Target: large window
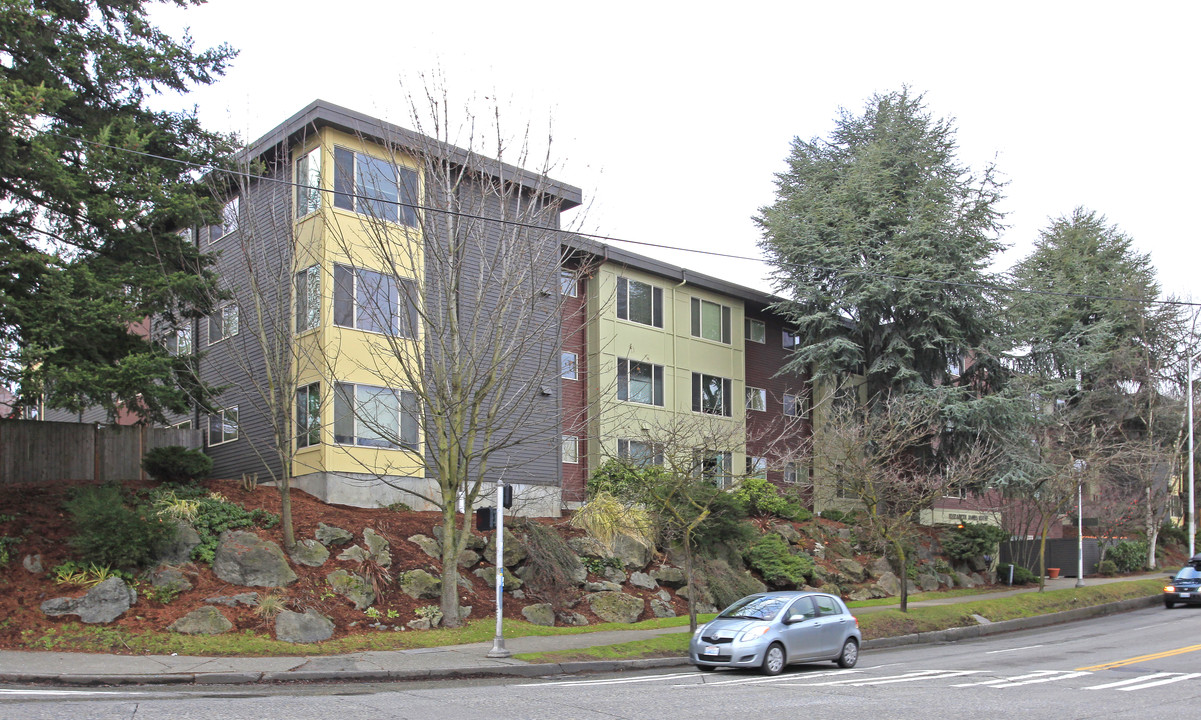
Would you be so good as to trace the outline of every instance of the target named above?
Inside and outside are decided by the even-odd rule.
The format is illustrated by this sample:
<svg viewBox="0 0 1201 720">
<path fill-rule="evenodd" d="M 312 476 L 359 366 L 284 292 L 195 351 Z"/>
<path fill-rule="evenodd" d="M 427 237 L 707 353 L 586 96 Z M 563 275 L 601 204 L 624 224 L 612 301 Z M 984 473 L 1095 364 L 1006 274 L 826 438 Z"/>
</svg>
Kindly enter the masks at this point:
<svg viewBox="0 0 1201 720">
<path fill-rule="evenodd" d="M 314 383 L 298 388 L 296 396 L 296 443 L 298 449 L 318 445 L 320 441 L 320 404 L 319 383 Z"/>
<path fill-rule="evenodd" d="M 618 358 L 618 400 L 660 406 L 664 406 L 664 392 L 663 367 L 650 363 Z"/>
<path fill-rule="evenodd" d="M 340 147 L 335 147 L 334 206 L 349 210 L 380 220 L 411 226 L 415 226 L 417 222 L 416 206 L 417 202 L 418 178 L 415 170 L 398 166 L 387 160 Z"/>
<path fill-rule="evenodd" d="M 728 452 L 700 450 L 695 453 L 695 473 L 701 478 L 708 481 L 721 488 L 725 488 L 732 484 L 732 454 Z"/>
<path fill-rule="evenodd" d="M 808 397 L 804 394 L 789 394 L 787 393 L 783 395 L 783 414 L 790 417 L 803 418 L 808 417 Z"/>
<path fill-rule="evenodd" d="M 640 281 L 619 277 L 617 295 L 617 314 L 618 318 L 659 328 L 663 328 L 663 296 L 662 289 Z"/>
<path fill-rule="evenodd" d="M 645 441 L 630 439 L 618 439 L 618 459 L 639 466 L 647 466 L 651 465 L 662 466 L 664 462 L 663 449 L 661 445 Z"/>
<path fill-rule="evenodd" d="M 767 479 L 767 459 L 764 457 L 748 456 L 746 458 L 746 476 L 750 478 L 763 479 Z"/>
<path fill-rule="evenodd" d="M 748 386 L 746 389 L 746 410 L 762 411 L 766 411 L 766 389 L 758 388 Z"/>
<path fill-rule="evenodd" d="M 178 356 L 186 356 L 192 354 L 193 346 L 192 326 L 186 326 L 177 329 L 164 338 L 164 345 L 170 354 Z"/>
<path fill-rule="evenodd" d="M 747 341 L 758 343 L 765 343 L 766 335 L 766 329 L 764 321 L 749 318 L 745 318 L 745 336 Z"/>
<path fill-rule="evenodd" d="M 561 378 L 566 379 L 575 380 L 579 379 L 578 356 L 575 352 L 563 351 L 561 354 Z"/>
<path fill-rule="evenodd" d="M 209 416 L 208 446 L 213 446 L 237 440 L 239 434 L 238 407 L 234 406 L 219 410 Z"/>
<path fill-rule="evenodd" d="M 697 298 L 691 298 L 691 332 L 692 336 L 728 344 L 731 343 L 731 309 L 727 306 Z"/>
<path fill-rule="evenodd" d="M 334 398 L 334 441 L 339 444 L 395 449 L 400 448 L 415 449 L 418 442 L 417 402 L 414 393 L 367 385 L 344 383 L 336 383 Z"/>
<path fill-rule="evenodd" d="M 699 373 L 692 373 L 692 382 L 693 390 L 692 407 L 693 411 L 709 414 L 727 416 L 731 416 L 731 407 L 732 381 L 728 379 Z"/>
<path fill-rule="evenodd" d="M 320 323 L 320 270 L 316 265 L 296 273 L 296 332 L 300 333 L 318 327 Z"/>
<path fill-rule="evenodd" d="M 807 478 L 807 474 L 804 467 L 798 462 L 787 462 L 784 468 L 784 482 L 791 484 L 796 484 Z"/>
<path fill-rule="evenodd" d="M 295 176 L 296 188 L 296 216 L 301 217 L 316 211 L 320 208 L 320 190 L 321 148 L 317 147 L 297 159 Z"/>
<path fill-rule="evenodd" d="M 208 341 L 210 345 L 238 334 L 239 328 L 239 308 L 235 303 L 216 310 L 209 318 L 208 327 L 209 331 Z"/>
<path fill-rule="evenodd" d="M 416 337 L 417 318 L 414 283 L 406 279 L 399 279 L 387 274 L 365 269 L 336 265 L 334 275 L 334 325 L 406 337 Z M 400 310 L 403 306 L 405 311 L 402 316 Z"/>
</svg>

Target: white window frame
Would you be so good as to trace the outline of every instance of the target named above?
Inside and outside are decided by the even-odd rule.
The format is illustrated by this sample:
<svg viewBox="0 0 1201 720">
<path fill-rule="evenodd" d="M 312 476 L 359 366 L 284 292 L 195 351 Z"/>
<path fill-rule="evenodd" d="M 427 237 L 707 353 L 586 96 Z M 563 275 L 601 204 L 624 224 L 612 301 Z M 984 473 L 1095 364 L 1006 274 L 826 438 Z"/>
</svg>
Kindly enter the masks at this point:
<svg viewBox="0 0 1201 720">
<path fill-rule="evenodd" d="M 235 303 L 231 303 L 218 308 L 208 319 L 208 344 L 212 345 L 237 335 L 240 328 L 240 313 L 239 306 Z M 214 338 L 213 330 L 215 326 L 220 329 L 220 333 Z"/>
<path fill-rule="evenodd" d="M 617 315 L 618 319 L 650 327 L 663 328 L 663 292 L 661 288 L 646 282 L 625 277 L 619 275 L 618 282 Z M 636 284 L 647 288 L 651 298 L 650 318 L 645 322 L 641 319 L 631 317 L 629 298 L 629 289 L 631 284 Z"/>
<path fill-rule="evenodd" d="M 563 464 L 579 464 L 579 438 L 572 435 L 563 435 L 562 439 L 561 460 Z"/>
<path fill-rule="evenodd" d="M 617 398 L 621 401 L 660 407 L 665 407 L 665 391 L 664 366 L 646 361 L 640 361 L 627 358 L 618 358 Z M 636 364 L 649 367 L 651 375 L 650 387 L 651 401 L 647 402 L 634 398 L 630 392 L 630 385 L 631 367 Z M 624 363 L 625 372 L 621 371 Z"/>
<path fill-rule="evenodd" d="M 746 410 L 750 411 L 765 412 L 767 398 L 766 389 L 748 386 L 746 388 Z M 752 401 L 753 397 L 758 401 Z"/>
<path fill-rule="evenodd" d="M 390 450 L 402 450 L 416 452 L 420 451 L 420 431 L 419 412 L 415 394 L 409 391 L 357 383 L 337 382 L 334 389 L 333 438 L 335 444 L 347 447 L 366 447 Z M 391 439 L 382 437 L 373 438 L 361 431 L 366 431 L 379 435 L 362 416 L 366 413 L 359 409 L 366 408 L 359 397 L 360 388 L 375 394 L 390 392 L 396 396 L 397 410 L 396 436 L 400 443 L 393 443 Z M 339 434 L 339 430 L 346 427 L 341 423 L 347 419 L 352 423 L 350 435 Z M 406 419 L 411 433 L 411 441 L 406 436 Z M 406 413 L 406 403 L 410 406 L 411 412 Z M 348 401 L 353 407 L 344 407 Z"/>
<path fill-rule="evenodd" d="M 794 349 L 800 345 L 800 336 L 796 333 L 791 332 L 787 330 L 782 330 L 782 347 L 785 349 Z"/>
<path fill-rule="evenodd" d="M 745 318 L 745 331 L 746 341 L 761 344 L 765 344 L 766 340 L 766 325 L 764 321 L 752 318 Z"/>
<path fill-rule="evenodd" d="M 364 332 L 411 338 L 417 337 L 419 318 L 416 308 L 411 305 L 417 301 L 415 284 L 413 280 L 370 269 L 336 263 L 335 268 L 333 295 L 333 324 L 338 327 L 350 328 Z M 362 327 L 360 316 L 364 308 L 360 305 L 359 286 L 365 273 L 379 276 L 382 280 L 393 284 L 395 293 L 391 300 L 395 302 L 395 316 L 391 318 L 393 332 L 387 333 L 377 329 Z M 350 272 L 349 300 L 350 304 L 350 324 L 339 323 L 339 310 L 345 299 L 341 297 L 346 284 L 338 281 L 340 272 Z M 382 318 L 378 317 L 381 308 L 366 308 L 367 318 L 377 324 Z M 412 324 L 411 328 L 404 327 Z"/>
<path fill-rule="evenodd" d="M 695 477 L 712 482 L 718 487 L 724 489 L 730 487 L 733 481 L 732 462 L 732 453 L 728 451 L 717 451 L 705 449 L 694 451 Z"/>
<path fill-rule="evenodd" d="M 239 229 L 240 221 L 240 196 L 235 195 L 223 205 L 221 214 L 222 218 L 218 240 L 219 240 L 235 232 Z"/>
<path fill-rule="evenodd" d="M 808 398 L 805 393 L 785 393 L 783 396 L 783 414 L 788 417 L 804 419 L 809 417 L 809 407 Z"/>
<path fill-rule="evenodd" d="M 295 198 L 297 219 L 303 218 L 318 211 L 321 205 L 321 164 L 322 158 L 321 147 L 317 146 L 297 158 L 295 168 L 296 193 Z"/>
<path fill-rule="evenodd" d="M 800 462 L 792 461 L 785 464 L 783 475 L 784 482 L 788 484 L 798 484 L 801 482 L 802 472 L 805 468 Z"/>
<path fill-rule="evenodd" d="M 417 227 L 419 223 L 418 211 L 420 191 L 418 171 L 414 168 L 398 164 L 387 158 L 382 158 L 369 153 L 340 146 L 334 146 L 334 207 L 368 217 L 372 219 L 408 227 Z M 367 195 L 369 188 L 359 187 L 360 166 L 366 158 L 372 164 L 381 163 L 393 169 L 396 194 L 396 201 L 381 196 Z M 341 153 L 350 153 L 353 157 L 349 177 L 340 166 L 340 158 L 346 157 Z M 375 203 L 390 207 L 395 211 L 395 219 L 388 217 L 388 211 L 381 213 L 373 213 L 370 208 Z"/>
<path fill-rule="evenodd" d="M 663 466 L 664 462 L 663 445 L 644 440 L 628 438 L 619 438 L 618 443 L 618 460 L 639 466 Z M 639 452 L 635 452 L 634 446 L 638 446 Z"/>
<path fill-rule="evenodd" d="M 578 354 L 570 351 L 561 351 L 561 378 L 568 380 L 579 380 L 579 375 Z"/>
<path fill-rule="evenodd" d="M 732 396 L 732 390 L 733 384 L 731 379 L 705 373 L 692 372 L 692 392 L 693 398 L 692 411 L 722 417 L 733 417 Z M 718 380 L 721 387 L 720 406 L 717 410 L 706 409 L 704 391 L 708 380 Z"/>
<path fill-rule="evenodd" d="M 691 335 L 695 338 L 726 344 L 732 344 L 732 318 L 733 312 L 730 306 L 693 296 L 690 303 L 691 325 Z M 717 315 L 717 337 L 706 336 L 704 318 L 707 310 L 715 311 Z"/>
<path fill-rule="evenodd" d="M 206 434 L 208 447 L 214 447 L 236 441 L 240 435 L 240 419 L 238 405 L 220 409 L 209 415 L 209 424 Z M 214 420 L 221 429 L 220 439 L 217 443 L 212 441 L 212 436 Z M 232 426 L 232 437 L 226 437 L 227 430 Z M 232 414 L 232 423 L 229 419 Z"/>
<path fill-rule="evenodd" d="M 315 382 L 298 387 L 296 394 L 295 432 L 296 446 L 297 450 L 319 446 L 321 442 L 321 419 L 320 382 Z M 311 413 L 314 399 L 316 403 L 316 414 Z M 311 437 L 315 432 L 316 438 Z"/>
<path fill-rule="evenodd" d="M 562 270 L 560 274 L 560 294 L 566 297 L 578 297 L 578 279 L 574 271 L 566 270 Z"/>
<path fill-rule="evenodd" d="M 319 266 L 314 265 L 297 272 L 295 278 L 295 300 L 296 304 L 295 333 L 300 334 L 318 328 L 321 320 L 321 275 Z"/>
<path fill-rule="evenodd" d="M 748 478 L 767 479 L 767 457 L 746 455 L 746 475 Z"/>
</svg>

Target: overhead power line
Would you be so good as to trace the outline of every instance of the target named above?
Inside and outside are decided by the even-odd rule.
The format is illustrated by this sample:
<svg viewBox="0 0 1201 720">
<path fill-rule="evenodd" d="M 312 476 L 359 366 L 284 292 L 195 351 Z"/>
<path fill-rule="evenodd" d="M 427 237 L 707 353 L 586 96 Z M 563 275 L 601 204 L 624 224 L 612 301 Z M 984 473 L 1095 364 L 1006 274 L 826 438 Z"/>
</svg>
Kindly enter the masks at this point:
<svg viewBox="0 0 1201 720">
<path fill-rule="evenodd" d="M 1075 299 L 1129 302 L 1151 305 L 1201 307 L 1201 302 L 1151 299 L 1125 296 L 1115 296 L 1049 291 L 997 283 L 980 283 L 942 280 L 877 272 L 856 268 L 849 269 L 798 263 L 794 267 L 830 273 L 880 278 L 914 283 L 967 288 L 1005 293 L 1026 294 Z M 375 203 L 392 205 L 427 212 L 433 212 L 460 218 L 481 220 L 545 232 L 554 232 L 601 242 L 619 243 L 728 259 L 767 263 L 763 258 L 635 240 L 600 234 L 549 228 L 532 223 L 488 217 L 451 209 L 430 207 L 420 204 L 340 192 L 339 194 Z M 249 172 L 201 164 L 71 136 L 30 126 L 33 130 L 68 140 L 120 152 L 177 164 L 203 172 L 220 174 L 250 181 L 273 183 L 295 189 L 301 188 L 326 193 L 332 190 L 278 178 L 253 174 Z"/>
</svg>

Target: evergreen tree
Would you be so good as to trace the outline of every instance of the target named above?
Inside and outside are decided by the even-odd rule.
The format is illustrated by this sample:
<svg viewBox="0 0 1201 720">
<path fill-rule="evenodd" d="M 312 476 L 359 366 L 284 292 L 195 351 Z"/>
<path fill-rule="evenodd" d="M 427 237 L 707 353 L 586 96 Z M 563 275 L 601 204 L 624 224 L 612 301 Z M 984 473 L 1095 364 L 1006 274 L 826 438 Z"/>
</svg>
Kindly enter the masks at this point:
<svg viewBox="0 0 1201 720">
<path fill-rule="evenodd" d="M 195 386 L 187 357 L 175 357 L 147 339 L 130 333 L 130 327 L 153 315 L 180 324 L 207 312 L 212 282 L 208 259 L 178 230 L 213 220 L 218 200 L 204 196 L 197 183 L 197 165 L 210 165 L 230 151 L 229 140 L 204 130 L 193 114 L 149 109 L 147 98 L 214 82 L 235 52 L 226 46 L 195 52 L 190 38 L 172 39 L 147 21 L 146 0 L 92 0 L 88 2 L 25 0 L 0 5 L 0 287 L 0 375 L 7 384 L 19 384 L 22 403 L 32 404 L 42 395 L 47 406 L 75 410 L 98 404 L 113 413 L 122 406 L 150 420 L 187 409 L 190 398 L 203 399 L 203 388 Z M 183 7 L 195 0 L 170 0 Z"/>
<path fill-rule="evenodd" d="M 1001 246 L 995 236 L 1001 228 L 1000 186 L 990 166 L 978 178 L 956 160 L 955 128 L 950 120 L 932 118 L 922 98 L 905 90 L 871 97 L 862 116 L 843 111 L 829 139 L 793 140 L 787 171 L 777 176 L 777 199 L 756 218 L 763 231 L 761 246 L 774 267 L 773 278 L 779 292 L 789 298 L 777 308 L 796 326 L 799 342 L 788 369 L 799 373 L 811 368 L 818 379 L 864 374 L 869 405 L 892 392 L 935 387 L 948 380 L 948 367 L 959 365 L 966 352 L 978 354 L 990 335 L 990 292 L 971 284 L 985 281 L 985 269 Z"/>
</svg>

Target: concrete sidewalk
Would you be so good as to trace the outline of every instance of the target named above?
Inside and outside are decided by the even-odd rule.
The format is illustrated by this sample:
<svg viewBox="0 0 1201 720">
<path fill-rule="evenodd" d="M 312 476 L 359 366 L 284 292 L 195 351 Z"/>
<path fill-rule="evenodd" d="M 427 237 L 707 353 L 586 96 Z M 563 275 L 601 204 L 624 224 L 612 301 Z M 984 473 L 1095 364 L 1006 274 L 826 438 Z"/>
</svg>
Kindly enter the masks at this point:
<svg viewBox="0 0 1201 720">
<path fill-rule="evenodd" d="M 123 655 L 22 651 L 0 651 L 0 682 L 69 685 L 171 684 L 234 684 L 301 681 L 403 681 L 496 675 L 538 677 L 572 673 L 687 665 L 686 658 L 534 664 L 510 658 L 500 659 L 487 658 L 493 642 L 395 651 L 367 651 L 334 656 L 258 657 L 129 656 Z M 1144 607 L 1160 602 L 1158 595 L 1148 598 L 1044 616 L 925 634 L 865 642 L 864 649 L 950 640 L 1042 626 Z M 567 635 L 506 638 L 505 647 L 514 653 L 572 650 L 648 639 L 662 634 L 688 632 L 687 626 L 667 629 L 608 631 Z M 1038 591 L 1035 586 L 952 598 L 908 603 L 912 607 L 961 603 Z M 1167 571 L 1131 577 L 1086 579 L 1086 585 L 1165 577 Z M 1047 590 L 1075 587 L 1075 578 L 1060 578 L 1046 582 Z M 890 605 L 852 609 L 858 615 L 899 607 Z"/>
</svg>

